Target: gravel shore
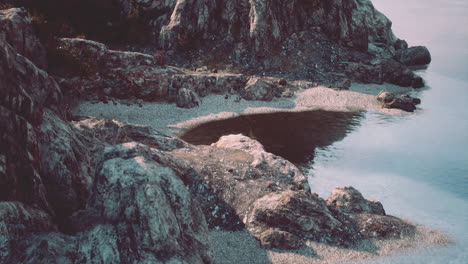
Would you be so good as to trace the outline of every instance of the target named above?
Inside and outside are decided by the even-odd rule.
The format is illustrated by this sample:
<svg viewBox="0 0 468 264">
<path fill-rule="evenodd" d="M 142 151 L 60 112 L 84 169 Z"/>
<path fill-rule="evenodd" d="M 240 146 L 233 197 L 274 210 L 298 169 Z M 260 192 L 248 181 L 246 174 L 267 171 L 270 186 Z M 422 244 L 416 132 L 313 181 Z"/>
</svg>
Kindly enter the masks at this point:
<svg viewBox="0 0 468 264">
<path fill-rule="evenodd" d="M 375 95 L 382 90 L 397 92 L 406 92 L 410 89 L 389 85 L 371 85 L 353 84 L 350 90 L 336 90 L 319 86 L 313 88 L 300 90 L 291 98 L 274 98 L 271 102 L 253 101 L 242 100 L 238 102 L 235 95 L 231 95 L 226 100 L 225 95 L 216 95 L 212 94 L 202 98 L 202 104 L 198 107 L 190 109 L 179 108 L 174 104 L 163 102 L 143 102 L 141 107 L 136 104 L 129 105 L 120 103 L 84 102 L 77 106 L 72 112 L 77 115 L 92 116 L 117 120 L 121 122 L 151 126 L 166 134 L 177 135 L 185 130 L 205 122 L 224 119 L 246 114 L 282 112 L 296 112 L 312 110 L 321 110 L 346 112 L 371 111 L 393 114 L 408 114 L 400 110 L 382 108 Z"/>
</svg>

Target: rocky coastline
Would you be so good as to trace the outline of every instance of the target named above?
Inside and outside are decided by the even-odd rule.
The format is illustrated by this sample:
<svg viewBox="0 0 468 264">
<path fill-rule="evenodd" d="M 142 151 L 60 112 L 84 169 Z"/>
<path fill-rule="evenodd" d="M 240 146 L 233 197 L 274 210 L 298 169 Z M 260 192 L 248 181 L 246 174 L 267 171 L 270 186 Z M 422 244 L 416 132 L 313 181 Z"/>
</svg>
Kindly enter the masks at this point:
<svg viewBox="0 0 468 264">
<path fill-rule="evenodd" d="M 87 104 L 126 105 L 142 109 L 149 103 L 161 103 L 189 111 L 202 108 L 212 95 L 236 102 L 294 102 L 295 111 L 336 106 L 336 97 L 359 98 L 342 105 L 345 109 L 415 111 L 421 100 L 399 93 L 372 91 L 372 95 L 353 91 L 353 83 L 391 84 L 416 89 L 424 86 L 424 81 L 408 67 L 430 63 L 430 54 L 426 47 L 410 47 L 392 34 L 390 21 L 373 7 L 371 1 L 290 1 L 286 3 L 266 0 L 207 1 L 193 0 L 144 1 L 130 0 L 108 1 L 48 1 L 42 5 L 32 1 L 0 1 L 0 59 L 1 123 L 0 140 L 0 263 L 231 263 L 220 255 L 222 242 L 216 239 L 233 231 L 255 239 L 256 247 L 286 253 L 307 248 L 316 251 L 308 261 L 321 261 L 320 248 L 324 246 L 379 255 L 379 243 L 411 240 L 414 247 L 431 235 L 438 238 L 428 244 L 450 243 L 443 234 L 386 214 L 381 203 L 366 199 L 354 187 L 337 187 L 326 200 L 310 192 L 308 180 L 297 166 L 284 158 L 268 152 L 260 142 L 241 134 L 224 136 L 211 145 L 193 145 L 160 131 L 167 128 L 126 123 L 107 118 L 80 115 L 79 108 Z M 300 263 L 291 258 L 285 263 Z M 86 14 L 90 21 L 81 21 Z"/>
</svg>

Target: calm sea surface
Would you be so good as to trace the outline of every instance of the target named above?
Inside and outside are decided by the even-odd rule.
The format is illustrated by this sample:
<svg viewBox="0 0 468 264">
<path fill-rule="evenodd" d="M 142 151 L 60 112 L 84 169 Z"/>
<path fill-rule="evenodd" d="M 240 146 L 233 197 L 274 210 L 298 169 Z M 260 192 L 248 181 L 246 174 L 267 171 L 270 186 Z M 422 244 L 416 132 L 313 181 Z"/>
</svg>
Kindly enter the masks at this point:
<svg viewBox="0 0 468 264">
<path fill-rule="evenodd" d="M 433 61 L 428 69 L 420 72 L 426 81 L 428 87 L 413 94 L 423 99 L 421 109 L 414 114 L 402 116 L 387 116 L 374 113 L 366 113 L 358 126 L 342 140 L 324 148 L 316 148 L 312 168 L 309 173 L 312 190 L 325 198 L 336 185 L 352 185 L 361 191 L 365 197 L 380 200 L 388 213 L 397 216 L 444 231 L 455 240 L 455 244 L 444 248 L 430 248 L 407 254 L 388 257 L 364 263 L 468 263 L 468 0 L 462 0 L 373 0 L 374 5 L 392 20 L 395 34 L 412 45 L 426 45 L 432 53 Z"/>
</svg>

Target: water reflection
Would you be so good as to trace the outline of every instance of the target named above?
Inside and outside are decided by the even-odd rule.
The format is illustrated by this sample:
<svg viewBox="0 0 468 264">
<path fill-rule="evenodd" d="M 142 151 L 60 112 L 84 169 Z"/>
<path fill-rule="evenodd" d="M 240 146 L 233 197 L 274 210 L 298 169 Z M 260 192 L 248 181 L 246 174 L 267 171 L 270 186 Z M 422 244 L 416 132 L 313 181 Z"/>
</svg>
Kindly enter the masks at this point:
<svg viewBox="0 0 468 264">
<path fill-rule="evenodd" d="M 287 112 L 263 114 L 245 115 L 229 119 L 211 122 L 203 124 L 187 131 L 179 137 L 183 140 L 196 145 L 207 145 L 217 141 L 221 136 L 231 134 L 237 134 L 241 133 L 257 140 L 262 143 L 267 151 L 283 157 L 300 166 L 303 166 L 312 160 L 315 148 L 328 146 L 337 141 L 341 140 L 350 132 L 357 127 L 364 114 L 360 113 L 316 111 L 308 111 L 306 112 Z"/>
</svg>

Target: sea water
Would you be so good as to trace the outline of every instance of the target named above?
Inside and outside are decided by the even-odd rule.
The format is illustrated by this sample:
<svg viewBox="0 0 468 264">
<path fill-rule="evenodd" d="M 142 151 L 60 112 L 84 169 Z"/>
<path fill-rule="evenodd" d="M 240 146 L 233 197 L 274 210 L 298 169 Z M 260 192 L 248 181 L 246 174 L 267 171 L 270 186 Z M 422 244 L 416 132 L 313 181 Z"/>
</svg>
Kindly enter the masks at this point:
<svg viewBox="0 0 468 264">
<path fill-rule="evenodd" d="M 433 60 L 428 69 L 418 72 L 426 81 L 427 87 L 412 94 L 423 99 L 418 111 L 411 115 L 391 116 L 368 112 L 357 127 L 342 140 L 329 146 L 316 149 L 309 174 L 312 191 L 326 198 L 335 186 L 353 186 L 362 192 L 364 197 L 381 201 L 387 213 L 443 231 L 454 240 L 454 244 L 448 246 L 427 248 L 365 262 L 363 263 L 468 263 L 468 1 L 414 0 L 397 1 L 374 0 L 374 5 L 393 21 L 394 31 L 398 37 L 407 40 L 410 45 L 426 45 L 432 53 Z"/>
</svg>

